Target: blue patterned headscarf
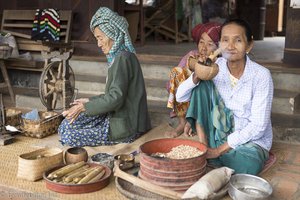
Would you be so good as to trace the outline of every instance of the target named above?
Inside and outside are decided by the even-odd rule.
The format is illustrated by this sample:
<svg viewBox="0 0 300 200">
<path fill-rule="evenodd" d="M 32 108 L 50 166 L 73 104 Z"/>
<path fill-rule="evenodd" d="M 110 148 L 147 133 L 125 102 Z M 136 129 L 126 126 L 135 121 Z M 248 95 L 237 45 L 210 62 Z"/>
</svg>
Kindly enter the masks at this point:
<svg viewBox="0 0 300 200">
<path fill-rule="evenodd" d="M 114 43 L 108 54 L 109 55 L 106 55 L 108 63 L 110 64 L 113 60 L 115 56 L 119 54 L 122 50 L 131 51 L 129 52 L 135 53 L 135 50 L 132 44 L 130 36 L 128 30 L 128 24 L 125 18 L 119 15 L 108 8 L 104 7 L 100 7 L 96 12 L 92 18 L 90 24 L 90 28 L 93 33 L 95 31 L 93 30 L 97 27 L 108 37 L 112 39 Z"/>
</svg>

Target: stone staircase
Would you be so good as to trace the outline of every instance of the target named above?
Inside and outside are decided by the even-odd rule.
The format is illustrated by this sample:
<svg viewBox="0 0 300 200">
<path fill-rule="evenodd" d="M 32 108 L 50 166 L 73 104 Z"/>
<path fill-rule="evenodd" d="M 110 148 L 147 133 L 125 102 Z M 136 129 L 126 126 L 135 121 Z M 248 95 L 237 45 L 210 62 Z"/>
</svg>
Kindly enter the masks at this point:
<svg viewBox="0 0 300 200">
<path fill-rule="evenodd" d="M 294 143 L 300 143 L 300 69 L 290 68 L 284 68 L 272 63 L 264 63 L 263 65 L 269 68 L 271 71 L 275 88 L 272 109 L 272 120 L 274 131 L 274 140 L 277 140 Z M 166 83 L 168 80 L 170 70 L 178 60 L 178 56 L 173 59 L 169 56 L 166 62 L 156 62 L 153 58 L 149 61 L 142 59 L 141 64 L 145 80 L 148 100 L 148 105 L 153 126 L 156 126 L 163 122 L 168 122 L 174 125 L 176 121 L 169 119 L 169 109 L 166 108 L 168 94 L 166 90 Z M 85 61 L 73 59 L 69 62 L 75 74 L 75 87 L 79 90 L 78 97 L 87 97 L 99 94 L 103 92 L 105 87 L 105 79 L 107 71 L 105 62 L 91 61 Z M 14 86 L 16 87 L 16 106 L 24 108 L 37 108 L 42 110 L 46 108 L 40 102 L 38 95 L 38 81 L 32 81 L 40 78 L 39 74 L 30 73 L 25 76 L 20 72 L 16 73 L 16 69 L 14 72 L 9 72 Z M 30 84 L 30 89 L 21 89 L 22 85 L 18 84 L 28 81 L 27 79 L 32 80 Z M 27 80 L 20 80 L 25 78 Z"/>
<path fill-rule="evenodd" d="M 278 66 L 278 64 L 265 64 L 271 71 L 275 89 L 273 102 L 272 109 L 272 119 L 274 140 L 282 141 L 292 143 L 296 143 L 300 144 L 300 69 L 292 68 L 286 68 Z"/>
</svg>

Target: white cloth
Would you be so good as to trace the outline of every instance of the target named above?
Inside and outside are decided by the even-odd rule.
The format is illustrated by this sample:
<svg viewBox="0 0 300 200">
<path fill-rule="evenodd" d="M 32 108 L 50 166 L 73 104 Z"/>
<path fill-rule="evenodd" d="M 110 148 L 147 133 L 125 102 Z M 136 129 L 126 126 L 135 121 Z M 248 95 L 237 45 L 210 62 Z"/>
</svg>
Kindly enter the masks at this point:
<svg viewBox="0 0 300 200">
<path fill-rule="evenodd" d="M 211 195 L 215 194 L 222 188 L 227 184 L 231 177 L 231 176 L 234 172 L 234 170 L 230 168 L 226 167 L 219 167 L 221 168 L 214 169 L 206 174 L 202 177 L 196 182 L 183 194 L 182 199 L 193 198 L 197 197 L 201 199 L 210 199 Z"/>
<path fill-rule="evenodd" d="M 246 65 L 243 74 L 234 88 L 232 88 L 229 76 L 230 73 L 227 67 L 227 60 L 224 58 L 219 58 L 216 62 L 219 67 L 219 73 L 213 80 L 213 81 L 219 92 L 227 108 L 233 111 L 234 115 L 235 131 L 228 136 L 228 143 L 231 148 L 235 148 L 240 145 L 251 141 L 268 150 L 271 150 L 273 135 L 271 121 L 271 111 L 273 96 L 273 81 L 269 70 L 258 64 L 252 61 L 247 57 Z M 192 89 L 198 85 L 192 82 L 192 75 L 187 80 L 182 83 L 179 87 L 176 94 L 176 98 L 178 102 L 185 102 L 190 100 Z"/>
</svg>

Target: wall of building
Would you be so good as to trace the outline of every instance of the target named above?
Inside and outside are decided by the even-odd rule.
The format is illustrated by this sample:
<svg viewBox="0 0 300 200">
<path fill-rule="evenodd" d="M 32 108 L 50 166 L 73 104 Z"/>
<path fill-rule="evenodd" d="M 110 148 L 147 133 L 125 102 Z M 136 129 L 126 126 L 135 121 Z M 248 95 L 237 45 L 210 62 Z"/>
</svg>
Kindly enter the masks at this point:
<svg viewBox="0 0 300 200">
<path fill-rule="evenodd" d="M 59 10 L 72 10 L 73 14 L 73 19 L 72 28 L 71 39 L 74 43 L 75 47 L 74 55 L 95 55 L 99 54 L 95 41 L 89 27 L 90 20 L 93 15 L 99 7 L 103 6 L 108 7 L 117 12 L 122 14 L 122 7 L 125 1 L 115 0 L 8 0 L 0 0 L 1 5 L 0 8 L 0 18 L 3 10 L 7 9 L 24 10 L 28 9 L 29 10 L 40 8 L 56 8 Z"/>
<path fill-rule="evenodd" d="M 299 8 L 294 8 L 290 6 L 290 1 L 292 0 L 289 0 L 287 6 L 288 4 L 287 13 L 286 36 L 284 52 L 284 56 L 283 61 L 296 67 L 300 68 L 299 62 L 300 60 L 300 10 L 300 6 L 299 4 Z"/>
</svg>

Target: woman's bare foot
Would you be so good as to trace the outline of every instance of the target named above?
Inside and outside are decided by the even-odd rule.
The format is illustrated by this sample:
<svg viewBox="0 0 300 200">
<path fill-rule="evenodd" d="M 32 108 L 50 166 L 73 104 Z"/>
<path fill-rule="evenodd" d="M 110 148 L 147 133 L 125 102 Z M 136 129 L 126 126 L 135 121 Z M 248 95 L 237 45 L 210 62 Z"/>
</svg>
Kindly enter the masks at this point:
<svg viewBox="0 0 300 200">
<path fill-rule="evenodd" d="M 179 123 L 177 127 L 171 131 L 166 131 L 164 135 L 167 137 L 171 138 L 175 138 L 179 136 L 183 133 L 186 122 L 185 117 L 178 117 L 179 119 Z"/>
</svg>

